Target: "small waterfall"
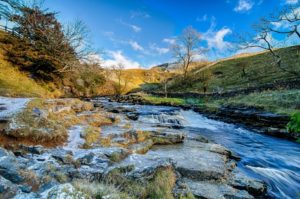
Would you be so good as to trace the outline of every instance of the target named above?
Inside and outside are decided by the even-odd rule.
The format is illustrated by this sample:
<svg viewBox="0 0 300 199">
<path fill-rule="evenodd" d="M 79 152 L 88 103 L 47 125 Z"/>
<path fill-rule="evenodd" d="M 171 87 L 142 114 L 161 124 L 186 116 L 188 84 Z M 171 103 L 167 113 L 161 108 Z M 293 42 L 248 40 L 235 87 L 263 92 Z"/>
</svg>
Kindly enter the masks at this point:
<svg viewBox="0 0 300 199">
<path fill-rule="evenodd" d="M 140 117 L 140 121 L 148 123 L 158 124 L 162 124 L 176 126 L 183 126 L 185 120 L 183 116 L 178 113 L 180 112 L 173 114 L 168 113 L 154 114 L 148 115 L 144 115 Z"/>
</svg>

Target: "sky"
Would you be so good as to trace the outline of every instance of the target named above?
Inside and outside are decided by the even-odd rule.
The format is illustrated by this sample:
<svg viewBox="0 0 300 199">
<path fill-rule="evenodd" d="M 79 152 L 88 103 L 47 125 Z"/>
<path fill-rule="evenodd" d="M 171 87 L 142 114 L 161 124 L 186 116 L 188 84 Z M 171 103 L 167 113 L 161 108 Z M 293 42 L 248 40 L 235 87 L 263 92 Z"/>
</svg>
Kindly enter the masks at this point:
<svg viewBox="0 0 300 199">
<path fill-rule="evenodd" d="M 214 60 L 226 57 L 234 53 L 229 50 L 237 34 L 241 34 L 252 31 L 252 25 L 262 17 L 267 16 L 281 7 L 290 4 L 295 4 L 299 0 L 46 0 L 44 6 L 48 8 L 52 11 L 57 11 L 59 20 L 63 23 L 70 23 L 76 20 L 81 20 L 86 24 L 90 31 L 90 41 L 95 48 L 102 52 L 101 55 L 94 55 L 93 59 L 101 59 L 106 65 L 112 65 L 121 62 L 128 68 L 149 67 L 160 64 L 175 61 L 169 47 L 174 43 L 174 39 L 181 34 L 184 28 L 191 26 L 201 33 L 202 37 L 201 45 L 210 50 L 204 57 L 209 60 Z"/>
</svg>

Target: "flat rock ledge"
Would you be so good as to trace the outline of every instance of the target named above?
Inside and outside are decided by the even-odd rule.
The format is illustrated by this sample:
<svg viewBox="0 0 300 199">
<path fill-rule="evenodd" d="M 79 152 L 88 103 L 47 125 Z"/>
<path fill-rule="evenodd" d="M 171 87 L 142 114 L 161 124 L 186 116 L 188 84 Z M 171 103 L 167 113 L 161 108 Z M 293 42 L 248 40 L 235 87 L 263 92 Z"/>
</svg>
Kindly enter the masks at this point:
<svg viewBox="0 0 300 199">
<path fill-rule="evenodd" d="M 181 198 L 193 194 L 195 198 L 215 199 L 232 198 L 265 198 L 267 189 L 264 183 L 246 176 L 236 167 L 237 157 L 229 150 L 222 146 L 212 143 L 202 137 L 187 137 L 182 130 L 159 127 L 151 130 L 125 130 L 121 133 L 101 132 L 111 140 L 110 146 L 99 145 L 86 149 L 78 147 L 66 147 L 46 148 L 42 146 L 19 146 L 17 151 L 0 148 L 0 199 L 13 198 L 17 199 L 30 198 L 54 199 L 58 198 L 77 199 L 93 198 L 90 194 L 78 188 L 75 182 L 80 181 L 84 184 L 115 182 L 122 182 L 117 186 L 121 189 L 124 182 L 141 186 L 149 184 L 160 171 L 168 170 L 173 172 L 175 176 L 175 181 L 171 191 L 174 198 Z M 136 121 L 137 117 L 133 109 L 120 108 L 110 110 L 113 114 L 117 114 L 131 121 Z M 115 198 L 108 194 L 100 196 L 102 198 Z M 77 107 L 78 112 L 88 108 Z M 123 125 L 122 121 L 114 126 Z M 79 135 L 74 138 L 82 139 Z"/>
</svg>

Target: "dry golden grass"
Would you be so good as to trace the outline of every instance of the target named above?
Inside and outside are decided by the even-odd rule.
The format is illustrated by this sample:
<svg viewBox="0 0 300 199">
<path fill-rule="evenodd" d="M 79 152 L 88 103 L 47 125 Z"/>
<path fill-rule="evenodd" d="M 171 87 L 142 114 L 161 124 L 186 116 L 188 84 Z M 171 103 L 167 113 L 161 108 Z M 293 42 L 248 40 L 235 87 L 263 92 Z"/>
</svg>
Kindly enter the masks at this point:
<svg viewBox="0 0 300 199">
<path fill-rule="evenodd" d="M 99 142 L 100 136 L 100 128 L 92 127 L 90 126 L 86 128 L 85 129 L 82 135 L 83 135 L 84 140 L 85 138 L 84 148 L 89 148 L 94 144 Z"/>
<path fill-rule="evenodd" d="M 23 72 L 20 72 L 17 68 L 12 66 L 12 65 L 0 58 L 0 95 L 5 96 L 20 97 L 18 96 L 27 97 L 56 97 L 60 95 L 59 91 L 55 91 L 52 93 L 46 88 L 38 84 L 28 76 L 30 75 Z"/>
<path fill-rule="evenodd" d="M 22 183 L 24 184 L 32 187 L 32 191 L 37 191 L 39 188 L 41 183 L 38 176 L 37 175 L 34 171 L 30 170 L 27 170 L 23 169 L 25 170 L 20 170 L 20 174 L 24 179 Z"/>
<path fill-rule="evenodd" d="M 166 167 L 160 168 L 154 174 L 153 178 L 146 182 L 141 183 L 127 178 L 122 174 L 127 172 L 119 169 L 114 169 L 107 175 L 105 179 L 107 183 L 115 186 L 120 187 L 120 191 L 127 193 L 131 198 L 135 198 L 144 199 L 148 198 L 155 199 L 174 199 L 173 193 L 173 189 L 175 185 L 176 179 L 176 175 L 172 167 Z"/>
</svg>

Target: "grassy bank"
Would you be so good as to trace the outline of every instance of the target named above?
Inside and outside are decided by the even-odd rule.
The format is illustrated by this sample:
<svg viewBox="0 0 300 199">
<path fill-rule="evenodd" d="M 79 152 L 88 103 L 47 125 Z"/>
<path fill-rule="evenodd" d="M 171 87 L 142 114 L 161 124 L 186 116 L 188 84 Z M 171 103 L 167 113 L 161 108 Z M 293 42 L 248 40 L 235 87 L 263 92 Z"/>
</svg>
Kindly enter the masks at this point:
<svg viewBox="0 0 300 199">
<path fill-rule="evenodd" d="M 300 89 L 294 89 L 292 90 L 286 90 L 266 91 L 258 93 L 252 93 L 248 95 L 241 95 L 229 98 L 218 99 L 208 98 L 210 97 L 204 98 L 185 98 L 187 99 L 179 98 L 169 98 L 150 96 L 143 96 L 144 99 L 150 103 L 157 105 L 161 104 L 180 105 L 191 105 L 208 108 L 215 108 L 219 107 L 223 105 L 230 105 L 237 106 L 235 105 L 247 106 L 251 106 L 263 108 L 266 112 L 267 111 L 275 113 L 292 115 L 293 114 L 300 111 Z"/>
<path fill-rule="evenodd" d="M 281 113 L 290 115 L 296 112 L 300 111 L 300 90 L 296 89 L 292 89 L 294 90 L 287 90 L 267 91 L 259 93 L 253 93 L 248 95 L 244 95 L 238 96 L 232 98 L 217 100 L 213 102 L 220 105 L 238 105 L 253 106 L 262 107 L 264 110 L 276 113 Z"/>
</svg>

